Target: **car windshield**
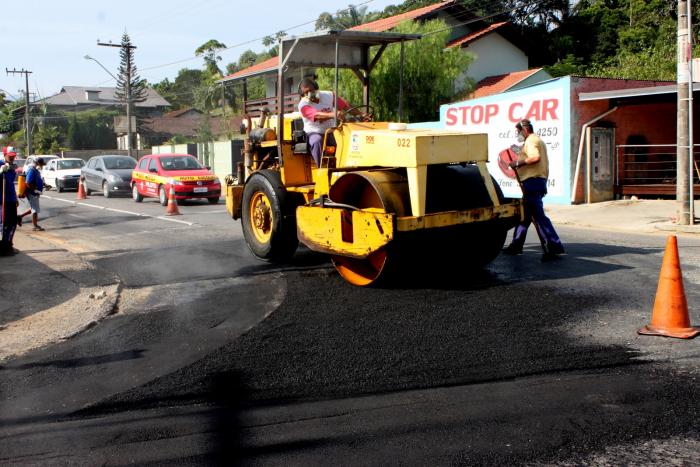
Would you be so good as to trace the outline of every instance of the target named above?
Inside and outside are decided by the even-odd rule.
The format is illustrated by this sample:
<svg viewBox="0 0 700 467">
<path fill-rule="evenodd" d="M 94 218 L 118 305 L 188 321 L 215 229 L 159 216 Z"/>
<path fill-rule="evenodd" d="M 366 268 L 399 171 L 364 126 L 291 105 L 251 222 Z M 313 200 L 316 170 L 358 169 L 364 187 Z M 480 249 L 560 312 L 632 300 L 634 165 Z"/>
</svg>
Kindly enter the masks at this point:
<svg viewBox="0 0 700 467">
<path fill-rule="evenodd" d="M 203 169 L 204 167 L 200 164 L 198 160 L 191 156 L 170 156 L 168 157 L 161 157 L 160 160 L 161 165 L 164 170 L 190 170 Z"/>
<path fill-rule="evenodd" d="M 84 166 L 84 161 L 80 160 L 61 160 L 57 162 L 57 169 L 60 170 L 78 169 Z"/>
<path fill-rule="evenodd" d="M 104 165 L 107 170 L 124 169 L 133 169 L 136 165 L 136 160 L 130 157 L 104 157 Z"/>
</svg>

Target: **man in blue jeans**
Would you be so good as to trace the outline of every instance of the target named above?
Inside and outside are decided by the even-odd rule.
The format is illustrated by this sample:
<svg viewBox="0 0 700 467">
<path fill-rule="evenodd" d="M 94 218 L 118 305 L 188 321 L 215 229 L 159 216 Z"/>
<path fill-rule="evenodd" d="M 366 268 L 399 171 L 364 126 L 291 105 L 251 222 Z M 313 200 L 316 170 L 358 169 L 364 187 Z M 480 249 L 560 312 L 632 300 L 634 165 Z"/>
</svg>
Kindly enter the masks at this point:
<svg viewBox="0 0 700 467">
<path fill-rule="evenodd" d="M 545 214 L 542 199 L 547 194 L 548 160 L 546 146 L 539 136 L 535 134 L 531 122 L 527 119 L 522 119 L 516 126 L 517 134 L 524 139 L 524 145 L 518 159 L 508 165 L 517 172 L 523 193 L 523 199 L 525 215 L 523 220 L 516 226 L 511 244 L 502 251 L 507 254 L 514 255 L 521 254 L 529 226 L 533 221 L 544 252 L 542 261 L 551 261 L 564 253 L 564 248 L 550 220 Z"/>
<path fill-rule="evenodd" d="M 4 161 L 0 167 L 0 193 L 2 205 L 0 213 L 0 256 L 10 256 L 17 252 L 13 246 L 13 239 L 17 223 L 17 210 L 18 202 L 15 190 L 16 168 L 14 161 L 17 153 L 13 147 L 4 147 L 3 152 Z"/>
</svg>

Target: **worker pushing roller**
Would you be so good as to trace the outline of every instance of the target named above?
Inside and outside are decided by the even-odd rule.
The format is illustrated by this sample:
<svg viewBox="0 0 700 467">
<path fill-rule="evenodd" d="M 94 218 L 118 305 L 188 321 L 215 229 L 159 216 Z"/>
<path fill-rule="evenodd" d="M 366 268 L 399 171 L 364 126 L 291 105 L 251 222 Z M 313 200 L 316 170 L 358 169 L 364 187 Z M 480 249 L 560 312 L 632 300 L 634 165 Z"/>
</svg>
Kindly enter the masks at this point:
<svg viewBox="0 0 700 467">
<path fill-rule="evenodd" d="M 523 248 L 530 223 L 534 224 L 544 252 L 542 257 L 542 261 L 551 261 L 564 253 L 564 248 L 551 222 L 544 212 L 542 199 L 547 193 L 547 180 L 549 175 L 547 151 L 544 142 L 534 133 L 534 129 L 529 119 L 523 119 L 516 124 L 516 129 L 520 138 L 524 144 L 517 159 L 510 163 L 509 167 L 514 170 L 517 179 L 523 193 L 524 207 L 525 214 L 523 220 L 515 228 L 511 244 L 503 252 L 512 255 L 517 255 L 522 253 Z"/>
<path fill-rule="evenodd" d="M 504 245 L 507 231 L 519 222 L 522 210 L 520 200 L 505 199 L 487 169 L 488 143 L 486 134 L 466 134 L 453 131 L 408 129 L 405 123 L 364 121 L 375 112 L 369 104 L 369 75 L 387 46 L 417 39 L 420 35 L 353 31 L 328 31 L 297 37 L 286 37 L 280 40 L 277 78 L 276 119 L 266 119 L 264 128 L 248 126 L 243 165 L 236 176 L 227 177 L 227 209 L 234 219 L 241 219 L 244 237 L 251 252 L 260 259 L 271 261 L 285 260 L 295 253 L 299 241 L 312 250 L 330 255 L 337 270 L 346 281 L 359 286 L 371 285 L 391 276 L 420 254 L 458 262 L 460 268 L 485 265 L 496 257 Z M 352 69 L 363 84 L 364 105 L 348 108 L 333 98 L 331 116 L 341 117 L 312 141 L 303 130 L 302 113 L 284 113 L 295 108 L 284 92 L 288 82 L 284 71 L 323 67 L 334 66 L 336 73 L 334 96 L 338 96 L 338 68 Z M 318 145 L 320 139 L 320 157 L 311 158 L 308 143 Z M 246 111 L 251 118 L 255 116 L 246 102 Z M 397 99 L 401 110 L 402 89 Z M 307 99 L 312 90 L 305 86 Z M 346 112 L 337 113 L 342 105 Z"/>
</svg>

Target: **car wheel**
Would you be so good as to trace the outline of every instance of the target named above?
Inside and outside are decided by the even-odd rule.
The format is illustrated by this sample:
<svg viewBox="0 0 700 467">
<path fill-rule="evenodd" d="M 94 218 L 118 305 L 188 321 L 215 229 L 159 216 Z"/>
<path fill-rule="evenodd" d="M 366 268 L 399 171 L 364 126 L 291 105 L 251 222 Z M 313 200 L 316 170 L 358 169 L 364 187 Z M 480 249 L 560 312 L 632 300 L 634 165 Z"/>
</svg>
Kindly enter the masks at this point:
<svg viewBox="0 0 700 467">
<path fill-rule="evenodd" d="M 135 202 L 139 203 L 143 201 L 143 197 L 138 191 L 137 185 L 133 183 L 132 188 L 132 197 Z"/>
<path fill-rule="evenodd" d="M 159 200 L 161 205 L 163 206 L 167 206 L 168 202 L 168 198 L 167 193 L 164 186 L 162 184 L 159 188 Z"/>
<path fill-rule="evenodd" d="M 208 198 L 208 203 L 214 205 L 219 203 L 219 198 Z"/>
<path fill-rule="evenodd" d="M 110 198 L 111 196 L 111 192 L 110 192 L 108 183 L 105 181 L 102 186 L 102 190 L 104 198 Z"/>
<path fill-rule="evenodd" d="M 64 190 L 60 181 L 58 180 L 56 180 L 55 185 L 56 190 L 58 193 L 62 193 Z"/>
<path fill-rule="evenodd" d="M 83 183 L 84 189 L 86 196 L 90 196 L 92 192 L 88 186 L 88 184 L 86 180 L 84 180 Z"/>
</svg>

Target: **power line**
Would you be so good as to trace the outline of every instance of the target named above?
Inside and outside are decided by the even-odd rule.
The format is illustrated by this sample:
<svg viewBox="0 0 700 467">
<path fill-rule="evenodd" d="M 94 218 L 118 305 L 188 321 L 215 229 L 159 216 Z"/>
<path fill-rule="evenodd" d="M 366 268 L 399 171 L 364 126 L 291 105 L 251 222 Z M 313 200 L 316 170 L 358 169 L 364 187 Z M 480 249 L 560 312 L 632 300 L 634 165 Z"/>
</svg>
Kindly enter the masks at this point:
<svg viewBox="0 0 700 467">
<path fill-rule="evenodd" d="M 162 68 L 194 60 L 200 58 L 197 56 L 193 56 L 188 58 L 175 61 L 159 65 L 142 68 L 141 71 L 145 71 Z M 249 40 L 226 47 L 218 50 L 224 51 L 258 42 L 270 36 L 269 34 L 264 36 Z M 283 32 L 299 28 L 316 22 L 318 18 L 280 30 Z M 337 14 L 344 11 L 349 11 L 353 8 L 371 3 L 376 0 L 365 0 L 365 1 L 344 9 L 339 10 L 335 13 Z"/>
</svg>

